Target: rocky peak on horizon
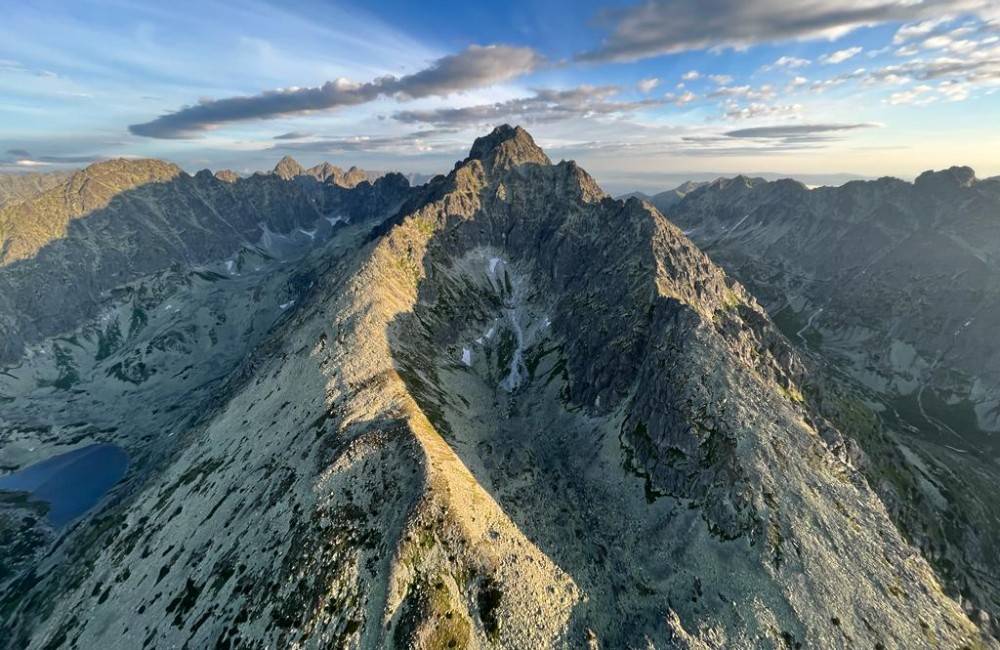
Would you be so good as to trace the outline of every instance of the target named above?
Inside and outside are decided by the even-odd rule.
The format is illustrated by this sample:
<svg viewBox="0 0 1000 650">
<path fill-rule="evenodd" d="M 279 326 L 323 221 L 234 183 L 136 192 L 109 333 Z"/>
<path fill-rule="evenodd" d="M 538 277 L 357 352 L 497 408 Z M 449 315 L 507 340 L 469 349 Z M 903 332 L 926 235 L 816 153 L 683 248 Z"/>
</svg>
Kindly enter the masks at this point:
<svg viewBox="0 0 1000 650">
<path fill-rule="evenodd" d="M 487 135 L 476 138 L 470 150 L 468 159 L 476 159 L 481 160 L 488 174 L 494 171 L 506 170 L 518 165 L 529 163 L 548 165 L 552 164 L 550 159 L 535 142 L 531 135 L 520 126 L 512 127 L 508 123 L 495 128 L 492 132 Z"/>
<path fill-rule="evenodd" d="M 285 155 L 279 161 L 273 169 L 272 173 L 284 180 L 291 180 L 306 173 L 305 168 L 296 160 L 289 155 Z"/>
<path fill-rule="evenodd" d="M 915 179 L 914 185 L 934 192 L 946 191 L 950 189 L 967 188 L 974 186 L 977 182 L 975 171 L 970 166 L 953 166 L 949 168 L 937 171 L 929 170 L 922 173 Z"/>
<path fill-rule="evenodd" d="M 239 174 L 232 170 L 226 169 L 215 171 L 214 177 L 219 180 L 228 183 L 233 183 L 237 182 L 240 178 Z"/>
</svg>

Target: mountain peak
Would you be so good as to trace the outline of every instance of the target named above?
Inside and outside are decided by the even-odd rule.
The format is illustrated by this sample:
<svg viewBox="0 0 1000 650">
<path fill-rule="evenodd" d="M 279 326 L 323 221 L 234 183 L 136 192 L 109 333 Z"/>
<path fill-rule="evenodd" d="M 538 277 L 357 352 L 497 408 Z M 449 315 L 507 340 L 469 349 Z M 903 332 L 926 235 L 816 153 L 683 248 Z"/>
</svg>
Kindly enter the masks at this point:
<svg viewBox="0 0 1000 650">
<path fill-rule="evenodd" d="M 235 172 L 226 168 L 215 173 L 215 177 L 219 180 L 228 183 L 234 183 L 239 180 L 239 175 Z"/>
<path fill-rule="evenodd" d="M 115 158 L 94 163 L 75 173 L 75 176 L 104 179 L 113 177 L 122 179 L 123 183 L 136 184 L 140 182 L 161 181 L 170 180 L 183 172 L 177 165 L 159 159 L 143 158 Z"/>
<path fill-rule="evenodd" d="M 481 160 L 489 172 L 495 169 L 509 169 L 520 164 L 531 163 L 546 165 L 551 164 L 551 160 L 534 141 L 531 135 L 521 127 L 504 124 L 497 127 L 489 134 L 476 139 L 471 148 L 469 158 Z"/>
<path fill-rule="evenodd" d="M 289 180 L 305 173 L 305 168 L 293 158 L 286 154 L 278 163 L 274 168 L 273 173 L 285 180 Z"/>
<path fill-rule="evenodd" d="M 915 181 L 915 185 L 932 189 L 942 189 L 946 187 L 971 187 L 976 181 L 975 171 L 971 167 L 965 166 L 954 166 L 948 169 L 939 171 L 928 170 L 919 175 Z"/>
<path fill-rule="evenodd" d="M 314 177 L 321 182 L 326 182 L 330 177 L 337 178 L 342 177 L 343 172 L 339 167 L 335 166 L 328 162 L 325 161 L 306 170 L 305 171 L 306 174 Z"/>
</svg>

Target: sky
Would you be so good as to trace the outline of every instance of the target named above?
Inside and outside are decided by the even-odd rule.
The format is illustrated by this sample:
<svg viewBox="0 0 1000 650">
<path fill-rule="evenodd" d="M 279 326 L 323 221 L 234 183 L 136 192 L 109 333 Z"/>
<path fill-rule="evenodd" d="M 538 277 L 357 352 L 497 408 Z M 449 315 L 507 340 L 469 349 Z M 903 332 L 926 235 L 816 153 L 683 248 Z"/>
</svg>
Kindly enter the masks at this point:
<svg viewBox="0 0 1000 650">
<path fill-rule="evenodd" d="M 768 172 L 827 183 L 836 175 L 913 177 L 922 171 L 959 164 L 973 166 L 981 178 L 1000 174 L 1000 0 L 505 0 L 501 2 L 406 1 L 188 2 L 0 0 L 0 171 L 63 169 L 113 157 L 155 157 L 170 160 L 190 171 L 229 168 L 241 173 L 270 168 L 286 153 L 308 166 L 326 160 L 338 165 L 422 173 L 445 172 L 466 154 L 473 139 L 501 123 L 522 124 L 553 159 L 575 159 L 611 191 L 668 189 L 686 178 Z"/>
</svg>

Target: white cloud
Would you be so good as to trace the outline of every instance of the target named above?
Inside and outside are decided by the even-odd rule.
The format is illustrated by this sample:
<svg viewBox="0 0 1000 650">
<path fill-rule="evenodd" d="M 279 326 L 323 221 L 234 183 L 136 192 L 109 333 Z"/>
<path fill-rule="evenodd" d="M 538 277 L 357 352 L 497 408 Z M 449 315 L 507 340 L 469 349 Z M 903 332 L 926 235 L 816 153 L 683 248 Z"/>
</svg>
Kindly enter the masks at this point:
<svg viewBox="0 0 1000 650">
<path fill-rule="evenodd" d="M 637 84 L 637 88 L 643 93 L 648 93 L 657 87 L 660 83 L 660 79 L 651 77 L 640 80 Z"/>
<path fill-rule="evenodd" d="M 584 86 L 567 89 L 535 89 L 533 96 L 515 98 L 501 102 L 454 107 L 448 106 L 435 108 L 398 111 L 392 115 L 396 122 L 431 124 L 441 127 L 495 124 L 506 121 L 521 121 L 531 123 L 550 123 L 604 116 L 620 115 L 663 104 L 662 100 L 650 98 L 637 101 L 616 101 L 612 99 L 621 89 L 616 86 Z"/>
<path fill-rule="evenodd" d="M 904 25 L 898 29 L 893 39 L 893 43 L 899 45 L 910 39 L 927 35 L 933 31 L 940 25 L 951 18 L 945 17 L 943 18 L 937 18 Z"/>
<path fill-rule="evenodd" d="M 970 89 L 968 84 L 959 82 L 945 81 L 938 85 L 937 90 L 946 100 L 956 102 L 966 100 L 970 95 Z"/>
<path fill-rule="evenodd" d="M 942 35 L 929 37 L 922 42 L 921 46 L 926 49 L 940 49 L 948 46 L 953 41 L 950 37 Z"/>
<path fill-rule="evenodd" d="M 931 94 L 933 90 L 931 86 L 924 84 L 911 89 L 894 93 L 885 101 L 891 105 L 925 105 L 936 101 L 936 97 Z"/>
<path fill-rule="evenodd" d="M 775 95 L 775 90 L 773 86 L 769 85 L 763 85 L 757 88 L 754 88 L 748 85 L 740 86 L 723 86 L 718 88 L 711 92 L 709 96 L 713 98 L 740 98 L 753 101 L 766 100 L 772 99 Z"/>
<path fill-rule="evenodd" d="M 690 70 L 682 75 L 682 79 L 686 81 L 695 80 L 700 78 L 701 74 L 696 70 Z"/>
<path fill-rule="evenodd" d="M 810 64 L 810 60 L 791 56 L 782 56 L 771 65 L 774 67 L 795 69 L 807 66 Z"/>
<path fill-rule="evenodd" d="M 842 63 L 856 56 L 862 52 L 863 48 L 858 46 L 838 50 L 820 57 L 821 64 L 830 65 Z"/>
<path fill-rule="evenodd" d="M 724 117 L 729 120 L 742 120 L 766 117 L 798 117 L 804 108 L 801 104 L 781 105 L 773 105 L 757 102 L 752 102 L 746 105 L 741 105 L 735 102 L 727 102 L 724 108 Z"/>
<path fill-rule="evenodd" d="M 733 77 L 728 75 L 719 74 L 715 74 L 708 77 L 711 81 L 718 85 L 728 85 L 733 81 Z"/>
<path fill-rule="evenodd" d="M 667 93 L 664 97 L 678 107 L 682 107 L 696 100 L 699 97 L 694 93 L 690 91 L 687 91 L 680 95 L 677 95 L 673 93 Z"/>
<path fill-rule="evenodd" d="M 888 85 L 905 85 L 912 82 L 912 78 L 904 75 L 899 75 L 891 73 L 882 78 L 883 82 Z"/>
</svg>

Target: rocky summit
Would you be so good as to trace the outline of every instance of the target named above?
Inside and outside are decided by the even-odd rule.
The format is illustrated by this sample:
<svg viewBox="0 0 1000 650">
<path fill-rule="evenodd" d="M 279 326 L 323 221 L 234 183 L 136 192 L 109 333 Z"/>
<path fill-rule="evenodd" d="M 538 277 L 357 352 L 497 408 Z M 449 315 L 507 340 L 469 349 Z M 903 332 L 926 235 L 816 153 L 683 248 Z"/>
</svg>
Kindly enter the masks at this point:
<svg viewBox="0 0 1000 650">
<path fill-rule="evenodd" d="M 765 310 L 771 295 L 737 281 L 739 265 L 714 255 L 722 242 L 765 217 L 729 222 L 764 199 L 811 194 L 803 187 L 778 183 L 760 198 L 750 178 L 686 189 L 676 205 L 679 224 L 715 235 L 686 234 L 648 202 L 614 200 L 575 162 L 553 163 L 521 127 L 504 126 L 477 140 L 450 173 L 415 188 L 394 174 L 348 187 L 326 182 L 331 175 L 284 159 L 273 173 L 241 178 L 207 172 L 191 176 L 157 161 L 114 161 L 91 166 L 55 188 L 0 212 L 0 310 L 4 339 L 0 391 L 0 521 L 0 645 L 6 648 L 828 648 L 998 648 L 986 600 L 972 602 L 955 577 L 974 573 L 967 555 L 941 563 L 957 546 L 921 546 L 911 525 L 928 499 L 952 499 L 928 468 L 921 484 L 910 470 L 925 463 L 874 416 L 867 392 L 791 339 Z M 123 450 L 128 466 L 104 451 L 98 458 L 121 475 L 82 515 L 60 525 L 37 495 L 94 446 Z M 978 183 L 956 172 L 906 190 L 984 200 Z M 829 203 L 838 211 L 894 189 L 863 185 Z M 894 466 L 900 491 L 890 494 L 879 481 Z M 917 232 L 884 201 L 884 219 Z M 783 234 L 795 230 L 797 213 L 782 212 Z M 985 512 L 961 512 L 973 528 Z"/>
</svg>

